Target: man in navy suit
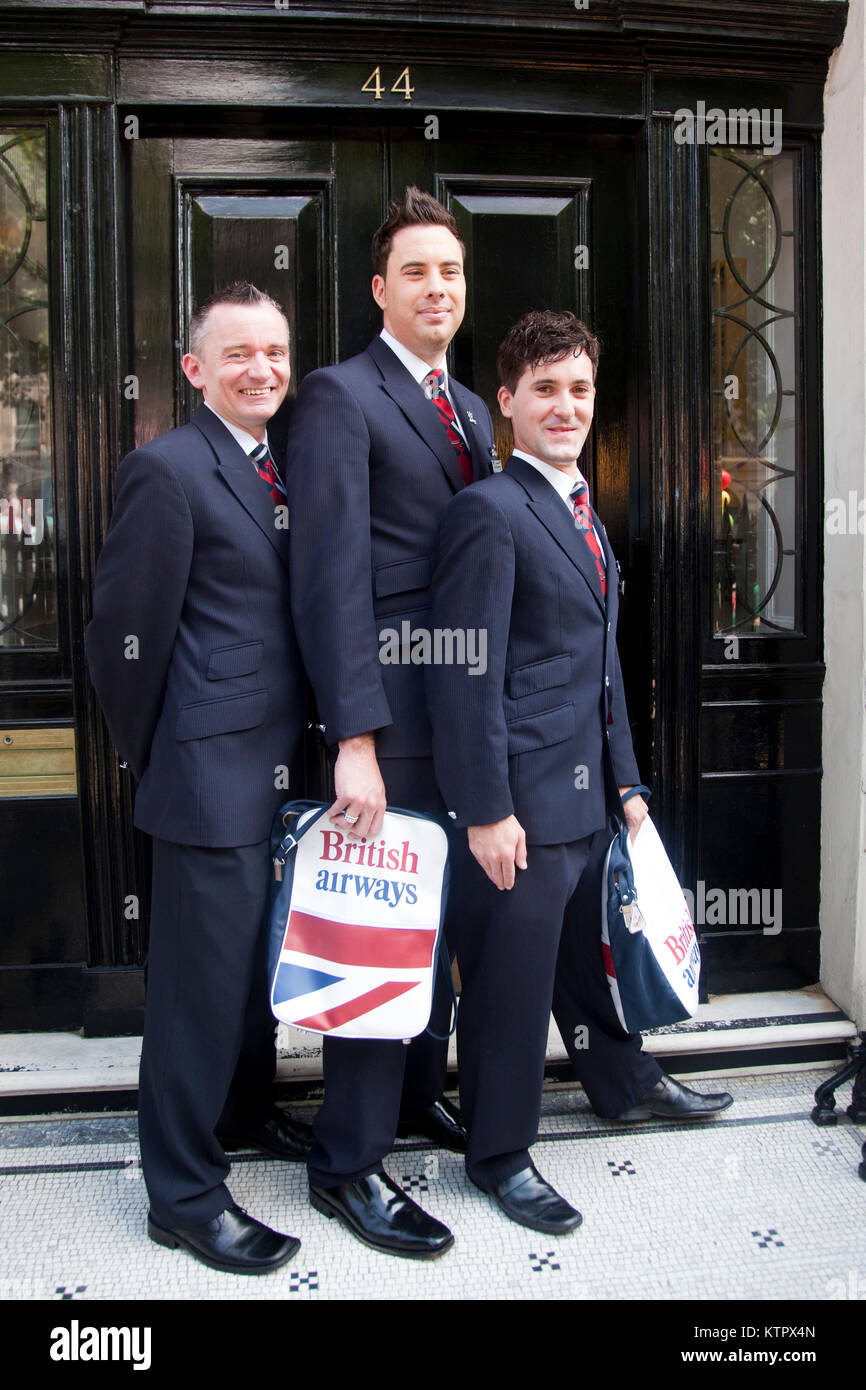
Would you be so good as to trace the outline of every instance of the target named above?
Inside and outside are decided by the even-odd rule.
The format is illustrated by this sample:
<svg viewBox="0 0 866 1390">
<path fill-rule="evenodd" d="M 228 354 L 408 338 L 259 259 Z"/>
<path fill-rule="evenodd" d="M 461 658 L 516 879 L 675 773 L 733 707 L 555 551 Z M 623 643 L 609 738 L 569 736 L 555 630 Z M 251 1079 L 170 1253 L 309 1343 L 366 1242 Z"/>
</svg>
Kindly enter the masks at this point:
<svg viewBox="0 0 866 1390">
<path fill-rule="evenodd" d="M 363 353 L 337 366 L 313 372 L 302 383 L 290 425 L 285 477 L 293 523 L 292 594 L 294 620 L 327 743 L 337 749 L 332 822 L 353 838 L 377 835 L 386 804 L 445 817 L 434 776 L 422 667 L 411 662 L 407 649 L 399 663 L 386 661 L 386 634 L 425 626 L 429 619 L 431 557 L 439 515 L 453 495 L 490 471 L 494 452 L 490 415 L 482 401 L 447 374 L 445 352 L 463 317 L 465 303 L 464 252 L 453 217 L 430 195 L 410 187 L 373 238 L 373 296 L 383 312 L 383 329 Z M 361 1240 L 383 1251 L 421 1258 L 439 1255 L 453 1243 L 450 1231 L 418 1208 L 385 1174 L 381 1165 L 397 1133 L 421 1133 L 452 1149 L 465 1150 L 465 1134 L 457 1114 L 441 1097 L 446 1075 L 446 1043 L 423 1034 L 411 1044 L 324 1038 L 325 1101 L 315 1125 L 310 1171 L 311 1199 L 317 1208 L 338 1218 Z M 431 1027 L 440 1035 L 447 1030 L 448 1002 L 436 996 Z"/>
<path fill-rule="evenodd" d="M 432 629 L 486 632 L 487 669 L 433 664 L 426 670 L 436 776 L 451 817 L 467 834 L 453 852 L 462 895 L 453 933 L 462 982 L 458 1029 L 461 1106 L 469 1133 L 467 1173 L 516 1222 L 558 1235 L 576 1229 L 582 1218 L 539 1174 L 528 1155 L 537 1133 L 551 1004 L 564 1038 L 571 1034 L 576 1019 L 590 1019 L 586 1067 L 599 1085 L 608 1066 L 627 1102 L 654 1096 L 656 1086 L 676 1086 L 616 1023 L 602 967 L 597 911 L 576 920 L 577 894 L 618 790 L 632 836 L 647 813 L 640 795 L 628 795 L 638 782 L 615 639 L 618 605 L 616 561 L 576 463 L 593 419 L 598 340 L 573 314 L 534 311 L 513 327 L 499 351 L 500 409 L 513 423 L 514 451 L 504 471 L 455 496 L 442 516 L 433 581 Z M 731 1097 L 694 1097 L 697 1114 L 723 1108 Z M 558 956 L 563 983 L 553 997 Z"/>
<path fill-rule="evenodd" d="M 291 1258 L 300 1243 L 259 1223 L 234 1204 L 224 1181 L 230 1168 L 224 1149 L 249 1144 L 280 1158 L 304 1159 L 310 1150 L 309 1130 L 293 1124 L 268 1102 L 276 1058 L 266 979 L 266 901 L 271 869 L 268 840 L 272 819 L 282 800 L 305 713 L 302 665 L 290 620 L 288 512 L 284 490 L 268 450 L 266 425 L 286 395 L 290 372 L 288 325 L 279 305 L 251 285 L 241 282 L 212 297 L 193 314 L 183 371 L 205 399 L 189 423 L 135 449 L 120 465 L 112 520 L 98 564 L 86 644 L 90 671 L 115 745 L 138 781 L 134 824 L 153 836 L 153 883 L 145 1017 L 139 1089 L 139 1128 L 143 1170 L 150 1198 L 148 1233 L 160 1245 L 184 1248 L 212 1268 L 239 1273 L 265 1273 Z"/>
</svg>

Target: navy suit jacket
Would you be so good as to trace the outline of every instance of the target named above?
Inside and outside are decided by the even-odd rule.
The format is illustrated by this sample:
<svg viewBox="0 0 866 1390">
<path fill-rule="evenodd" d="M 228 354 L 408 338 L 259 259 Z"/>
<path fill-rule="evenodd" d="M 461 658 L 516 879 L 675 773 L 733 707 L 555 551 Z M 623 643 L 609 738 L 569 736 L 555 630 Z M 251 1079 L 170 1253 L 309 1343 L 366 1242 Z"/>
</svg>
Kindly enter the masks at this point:
<svg viewBox="0 0 866 1390">
<path fill-rule="evenodd" d="M 222 847 L 256 843 L 268 836 L 275 811 L 288 795 L 282 767 L 290 765 L 304 723 L 304 681 L 290 614 L 287 510 L 278 511 L 244 451 L 214 413 L 202 405 L 190 422 L 133 451 L 121 463 L 111 524 L 98 563 L 86 643 L 90 673 L 115 745 L 139 781 L 134 824 L 159 838 L 192 845 Z"/>
<path fill-rule="evenodd" d="M 292 520 L 292 604 L 298 637 L 328 744 L 375 729 L 378 756 L 430 757 L 431 735 L 426 709 L 422 666 L 411 664 L 381 664 L 379 635 L 385 628 L 401 632 L 404 619 L 414 627 L 429 625 L 431 559 L 439 517 L 450 499 L 465 488 L 457 457 L 435 406 L 386 343 L 378 336 L 363 353 L 338 365 L 314 371 L 304 379 L 293 410 L 287 446 L 286 481 Z M 492 427 L 488 410 L 481 399 L 449 377 L 449 390 L 471 451 L 475 479 L 491 472 Z"/>
<path fill-rule="evenodd" d="M 593 556 L 558 493 L 527 461 L 512 456 L 504 472 L 473 486 L 452 501 L 442 517 L 433 583 L 433 629 L 474 629 L 486 632 L 486 671 L 468 665 L 429 665 L 426 673 L 436 775 L 445 803 L 459 825 L 487 825 L 515 813 L 531 843 L 567 843 L 604 827 L 607 814 L 602 744 L 608 739 L 617 785 L 632 785 L 640 780 L 633 752 L 615 640 L 618 606 L 616 563 L 601 521 L 592 514 L 608 560 L 605 599 Z"/>
</svg>

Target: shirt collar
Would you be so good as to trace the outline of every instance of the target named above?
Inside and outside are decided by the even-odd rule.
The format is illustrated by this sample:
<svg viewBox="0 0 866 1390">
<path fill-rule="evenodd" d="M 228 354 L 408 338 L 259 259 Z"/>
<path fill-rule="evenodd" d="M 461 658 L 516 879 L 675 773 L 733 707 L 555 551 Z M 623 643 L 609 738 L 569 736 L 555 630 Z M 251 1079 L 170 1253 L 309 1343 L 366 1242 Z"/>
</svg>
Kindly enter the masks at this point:
<svg viewBox="0 0 866 1390">
<path fill-rule="evenodd" d="M 410 373 L 419 385 L 428 376 L 432 369 L 429 364 L 413 353 L 383 328 L 380 337 L 394 353 Z M 442 386 L 447 392 L 448 384 L 448 376 L 447 367 L 443 360 L 441 369 L 444 373 Z"/>
<path fill-rule="evenodd" d="M 530 464 L 546 479 L 571 509 L 570 494 L 578 482 L 587 487 L 586 481 L 579 469 L 575 479 L 561 470 L 521 450 L 514 449 L 513 454 Z"/>
<path fill-rule="evenodd" d="M 216 411 L 205 400 L 204 405 L 218 418 L 244 451 L 248 455 L 260 446 L 258 441 L 246 431 L 234 425 Z M 268 445 L 267 433 L 266 431 L 264 443 Z"/>
</svg>

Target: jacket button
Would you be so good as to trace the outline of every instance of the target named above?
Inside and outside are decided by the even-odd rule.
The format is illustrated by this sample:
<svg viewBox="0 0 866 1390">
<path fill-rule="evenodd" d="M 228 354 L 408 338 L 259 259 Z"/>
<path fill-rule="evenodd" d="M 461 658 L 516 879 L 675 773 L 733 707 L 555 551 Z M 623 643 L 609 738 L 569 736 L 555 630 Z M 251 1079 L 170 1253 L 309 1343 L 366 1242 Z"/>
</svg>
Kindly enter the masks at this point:
<svg viewBox="0 0 866 1390">
<path fill-rule="evenodd" d="M 448 817 L 452 819 L 457 819 L 457 813 L 453 811 L 449 811 L 448 813 Z"/>
<path fill-rule="evenodd" d="M 610 687 L 610 680 L 609 676 L 605 676 L 605 683 L 606 687 Z"/>
</svg>

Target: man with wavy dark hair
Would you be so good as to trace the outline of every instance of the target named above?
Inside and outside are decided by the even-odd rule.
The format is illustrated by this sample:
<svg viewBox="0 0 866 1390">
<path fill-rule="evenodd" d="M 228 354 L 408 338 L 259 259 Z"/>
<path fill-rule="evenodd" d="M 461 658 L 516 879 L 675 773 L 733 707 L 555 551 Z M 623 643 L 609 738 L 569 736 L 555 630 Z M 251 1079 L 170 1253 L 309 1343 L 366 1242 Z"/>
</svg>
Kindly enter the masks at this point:
<svg viewBox="0 0 866 1390">
<path fill-rule="evenodd" d="M 432 627 L 486 631 L 488 660 L 484 673 L 456 665 L 431 665 L 426 671 L 436 777 L 451 818 L 467 835 L 454 846 L 454 867 L 463 888 L 453 936 L 463 982 L 458 1028 L 461 1106 L 469 1133 L 467 1173 L 512 1220 L 552 1234 L 565 1234 L 580 1225 L 581 1215 L 540 1176 L 528 1154 L 537 1132 L 551 1006 L 592 1104 L 601 1113 L 631 1118 L 641 1106 L 682 1116 L 712 1113 L 730 1103 L 730 1096 L 699 1097 L 669 1079 L 618 1024 L 603 970 L 599 934 L 600 881 L 584 912 L 580 898 L 597 864 L 616 782 L 632 836 L 648 812 L 635 788 L 639 782 L 615 641 L 618 607 L 617 567 L 602 522 L 591 506 L 577 461 L 592 424 L 599 342 L 571 312 L 533 311 L 512 328 L 499 350 L 500 410 L 513 423 L 514 449 L 505 470 L 454 497 L 441 518 L 433 583 Z M 587 1031 L 587 1048 L 575 1048 L 577 1027 Z"/>
</svg>

